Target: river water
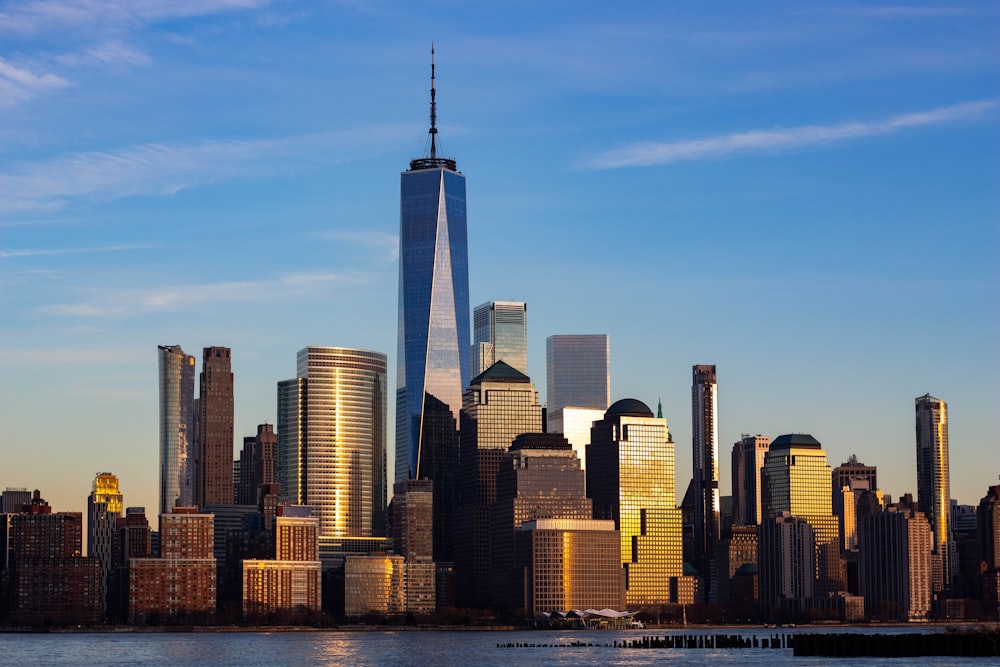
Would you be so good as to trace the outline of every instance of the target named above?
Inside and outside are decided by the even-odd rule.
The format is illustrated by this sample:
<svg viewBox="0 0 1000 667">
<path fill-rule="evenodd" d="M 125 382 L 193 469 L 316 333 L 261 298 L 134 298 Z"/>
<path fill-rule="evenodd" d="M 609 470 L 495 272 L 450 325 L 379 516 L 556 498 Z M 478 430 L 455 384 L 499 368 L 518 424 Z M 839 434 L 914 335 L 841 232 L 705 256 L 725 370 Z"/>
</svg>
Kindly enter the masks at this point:
<svg viewBox="0 0 1000 667">
<path fill-rule="evenodd" d="M 80 666 L 261 667 L 345 666 L 400 667 L 530 667 L 688 665 L 789 667 L 794 666 L 843 665 L 853 667 L 916 665 L 920 666 L 1000 664 L 999 660 L 959 658 L 850 658 L 795 658 L 788 649 L 742 649 L 722 650 L 700 649 L 623 649 L 606 646 L 618 641 L 682 633 L 678 631 L 651 630 L 622 632 L 581 630 L 520 632 L 469 631 L 325 632 L 119 633 L 25 634 L 0 633 L 0 665 Z M 818 631 L 814 629 L 732 629 L 685 632 L 768 637 L 780 632 Z M 929 627 L 879 628 L 878 633 L 924 632 L 942 629 Z M 510 648 L 497 646 L 512 643 L 550 646 Z M 826 631 L 875 632 L 867 629 L 837 628 Z M 574 642 L 598 646 L 571 646 Z"/>
</svg>

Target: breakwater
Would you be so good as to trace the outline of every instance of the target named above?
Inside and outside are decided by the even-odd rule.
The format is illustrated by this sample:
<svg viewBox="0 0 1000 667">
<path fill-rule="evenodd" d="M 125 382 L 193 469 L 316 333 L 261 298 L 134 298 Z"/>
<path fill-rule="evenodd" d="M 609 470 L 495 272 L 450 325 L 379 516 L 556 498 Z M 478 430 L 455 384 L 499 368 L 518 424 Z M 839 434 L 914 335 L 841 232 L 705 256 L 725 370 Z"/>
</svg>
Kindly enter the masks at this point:
<svg viewBox="0 0 1000 667">
<path fill-rule="evenodd" d="M 1000 630 L 974 630 L 961 632 L 885 634 L 873 633 L 780 633 L 767 636 L 728 634 L 680 634 L 657 637 L 649 636 L 606 643 L 577 642 L 555 644 L 514 642 L 497 644 L 497 648 L 542 648 L 601 647 L 623 649 L 682 649 L 689 650 L 708 649 L 712 650 L 727 649 L 778 649 L 791 650 L 795 656 L 849 657 L 883 657 L 887 658 L 935 656 L 976 657 L 1000 657 Z"/>
</svg>

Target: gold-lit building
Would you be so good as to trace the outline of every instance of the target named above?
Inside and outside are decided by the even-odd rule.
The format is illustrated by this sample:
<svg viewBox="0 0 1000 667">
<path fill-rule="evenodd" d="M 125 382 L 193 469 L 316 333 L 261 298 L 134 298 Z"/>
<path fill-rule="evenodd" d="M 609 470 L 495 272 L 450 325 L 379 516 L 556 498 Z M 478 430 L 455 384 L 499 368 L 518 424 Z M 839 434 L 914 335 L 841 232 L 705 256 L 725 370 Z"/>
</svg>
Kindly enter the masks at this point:
<svg viewBox="0 0 1000 667">
<path fill-rule="evenodd" d="M 518 535 L 518 560 L 527 573 L 526 590 L 528 596 L 526 608 L 531 614 L 572 610 L 597 609 L 623 610 L 625 603 L 623 572 L 619 558 L 619 537 L 613 521 L 586 519 L 540 519 L 522 524 Z"/>
<path fill-rule="evenodd" d="M 957 559 L 953 558 L 954 546 L 951 521 L 948 424 L 947 403 L 926 393 L 915 399 L 917 479 L 917 497 L 918 509 L 926 516 L 934 535 L 933 547 L 935 564 L 934 587 L 936 591 L 950 588 L 951 582 L 958 569 Z"/>
<path fill-rule="evenodd" d="M 319 558 L 318 535 L 319 523 L 317 518 L 310 516 L 310 508 L 280 506 L 274 523 L 275 560 L 243 560 L 242 570 L 243 610 L 245 615 L 258 616 L 287 612 L 318 611 L 321 606 L 321 562 Z"/>
<path fill-rule="evenodd" d="M 386 481 L 386 356 L 382 353 L 347 348 L 309 346 L 297 353 L 297 378 L 278 383 L 278 479 L 283 502 L 313 507 L 320 523 L 320 536 L 326 538 L 370 537 L 383 535 L 387 494 Z"/>
<path fill-rule="evenodd" d="M 765 518 L 773 518 L 784 513 L 806 519 L 814 532 L 816 555 L 816 594 L 823 595 L 844 589 L 845 585 L 840 549 L 840 524 L 832 511 L 831 469 L 827 462 L 826 453 L 815 438 L 807 434 L 786 434 L 776 438 L 770 445 L 761 474 L 762 500 Z"/>
<path fill-rule="evenodd" d="M 104 472 L 96 475 L 88 503 L 87 555 L 101 560 L 101 592 L 100 599 L 104 609 L 108 610 L 110 576 L 113 566 L 113 549 L 117 528 L 117 523 L 123 512 L 123 497 L 118 487 L 118 479 L 114 474 Z"/>
<path fill-rule="evenodd" d="M 389 614 L 406 612 L 405 561 L 404 556 L 379 554 L 368 556 L 347 556 L 344 561 L 345 603 L 345 616 L 356 616 L 368 613 Z"/>
<path fill-rule="evenodd" d="M 675 503 L 675 468 L 674 447 L 665 419 L 654 417 L 647 405 L 635 399 L 623 399 L 611 405 L 600 422 L 595 423 L 591 431 L 591 443 L 587 448 L 586 484 L 588 496 L 593 499 L 594 518 L 614 521 L 620 536 L 620 559 L 626 575 L 626 602 L 629 606 L 671 603 L 671 578 L 683 576 L 683 560 L 681 514 Z"/>
</svg>

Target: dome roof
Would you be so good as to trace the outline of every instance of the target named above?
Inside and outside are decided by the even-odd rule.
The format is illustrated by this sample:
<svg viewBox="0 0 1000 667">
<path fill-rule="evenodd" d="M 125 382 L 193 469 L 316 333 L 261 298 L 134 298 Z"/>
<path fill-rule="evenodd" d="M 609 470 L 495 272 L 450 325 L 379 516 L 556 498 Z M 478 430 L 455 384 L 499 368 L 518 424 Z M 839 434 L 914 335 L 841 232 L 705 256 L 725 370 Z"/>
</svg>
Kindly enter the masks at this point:
<svg viewBox="0 0 1000 667">
<path fill-rule="evenodd" d="M 623 416 L 654 417 L 653 413 L 645 403 L 636 399 L 627 398 L 614 402 L 605 413 L 605 417 L 614 416 Z"/>
</svg>

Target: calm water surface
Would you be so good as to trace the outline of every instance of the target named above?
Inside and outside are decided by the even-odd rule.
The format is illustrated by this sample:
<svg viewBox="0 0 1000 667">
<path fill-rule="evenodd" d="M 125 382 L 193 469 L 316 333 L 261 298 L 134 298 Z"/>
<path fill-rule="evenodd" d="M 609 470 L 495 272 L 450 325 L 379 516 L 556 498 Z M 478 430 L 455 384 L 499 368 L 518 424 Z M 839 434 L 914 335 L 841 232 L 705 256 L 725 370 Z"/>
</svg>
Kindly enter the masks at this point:
<svg viewBox="0 0 1000 667">
<path fill-rule="evenodd" d="M 686 665 L 794 667 L 798 666 L 841 665 L 853 667 L 918 665 L 923 666 L 1000 664 L 998 660 L 950 658 L 896 659 L 872 658 L 835 659 L 825 658 L 795 658 L 789 650 L 746 649 L 742 650 L 627 650 L 603 646 L 581 647 L 568 646 L 574 642 L 610 644 L 614 641 L 680 633 L 676 631 L 651 630 L 623 632 L 580 631 L 564 632 L 372 632 L 228 633 L 18 634 L 0 633 L 0 665 L 91 666 L 250 667 L 349 666 L 432 667 L 518 667 Z M 764 637 L 795 630 L 731 630 L 727 632 Z M 518 643 L 561 645 L 556 647 L 522 648 L 498 648 L 497 644 Z M 887 633 L 924 632 L 939 628 L 885 628 L 877 631 Z M 827 631 L 869 631 L 864 629 L 831 628 Z M 709 634 L 724 634 L 727 630 L 712 630 Z"/>
</svg>

